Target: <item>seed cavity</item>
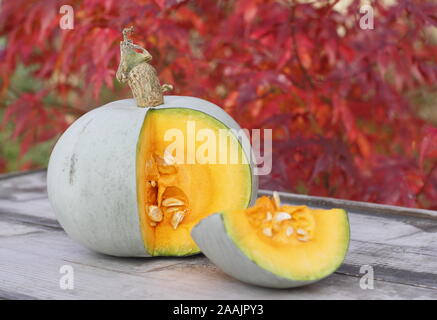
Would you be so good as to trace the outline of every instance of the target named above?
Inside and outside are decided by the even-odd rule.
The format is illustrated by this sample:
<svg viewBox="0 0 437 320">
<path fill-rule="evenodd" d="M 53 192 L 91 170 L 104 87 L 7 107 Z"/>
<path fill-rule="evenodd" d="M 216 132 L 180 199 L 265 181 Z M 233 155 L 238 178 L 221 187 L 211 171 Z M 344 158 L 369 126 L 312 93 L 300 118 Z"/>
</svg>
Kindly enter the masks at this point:
<svg viewBox="0 0 437 320">
<path fill-rule="evenodd" d="M 292 217 L 289 213 L 285 212 L 280 212 L 280 211 L 275 213 L 274 220 L 276 222 L 280 222 L 286 220 L 290 220 Z"/>
<path fill-rule="evenodd" d="M 267 227 L 263 229 L 263 234 L 268 237 L 272 237 L 273 233 L 272 234 L 272 229 L 271 227 Z"/>
<path fill-rule="evenodd" d="M 178 225 L 181 223 L 185 216 L 185 212 L 181 210 L 179 210 L 174 213 L 171 220 L 171 223 L 174 229 L 177 229 Z"/>
<path fill-rule="evenodd" d="M 173 197 L 169 198 L 168 198 L 162 201 L 162 206 L 167 207 L 179 206 L 183 206 L 185 203 L 183 201 L 176 198 L 171 198 Z"/>
<path fill-rule="evenodd" d="M 177 170 L 176 166 L 169 165 L 165 164 L 167 165 L 158 165 L 158 170 L 160 174 L 167 175 L 177 174 Z"/>
<path fill-rule="evenodd" d="M 150 156 L 146 161 L 146 171 L 147 175 L 146 182 L 146 197 L 147 201 L 145 211 L 150 226 L 155 227 L 162 223 L 167 223 L 175 229 L 179 226 L 185 217 L 190 212 L 189 207 L 189 199 L 182 190 L 175 186 L 177 183 L 177 176 L 178 170 L 176 158 L 170 152 L 166 151 L 162 155 L 155 153 Z"/>
</svg>

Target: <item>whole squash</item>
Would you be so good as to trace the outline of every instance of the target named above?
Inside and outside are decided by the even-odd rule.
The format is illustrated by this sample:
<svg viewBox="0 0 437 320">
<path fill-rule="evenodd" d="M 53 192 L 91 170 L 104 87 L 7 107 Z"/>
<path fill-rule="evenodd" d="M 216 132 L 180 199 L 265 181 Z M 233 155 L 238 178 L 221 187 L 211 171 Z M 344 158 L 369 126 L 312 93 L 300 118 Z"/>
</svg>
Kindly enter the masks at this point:
<svg viewBox="0 0 437 320">
<path fill-rule="evenodd" d="M 132 30 L 125 30 L 121 48 L 122 54 L 117 79 L 130 85 L 135 98 L 116 101 L 90 111 L 74 122 L 57 141 L 50 158 L 47 179 L 49 200 L 61 225 L 72 238 L 87 247 L 98 252 L 118 256 L 180 256 L 198 253 L 199 249 L 191 237 L 191 229 L 204 217 L 214 212 L 246 209 L 254 200 L 257 193 L 257 178 L 254 174 L 250 146 L 247 136 L 235 133 L 241 128 L 223 109 L 207 101 L 193 97 L 175 96 L 162 96 L 162 92 L 171 89 L 170 85 L 160 85 L 153 67 L 149 65 L 151 57 L 147 51 L 135 45 L 126 37 Z M 240 155 L 240 161 L 233 163 L 195 161 L 200 153 L 210 160 L 214 153 L 218 159 L 224 153 Z M 206 140 L 223 135 L 225 131 L 229 143 L 225 145 L 208 141 L 216 150 L 202 148 Z M 182 133 L 183 140 L 176 136 L 177 132 Z M 176 151 L 182 154 L 182 162 Z M 170 146 L 174 152 L 168 152 Z"/>
</svg>

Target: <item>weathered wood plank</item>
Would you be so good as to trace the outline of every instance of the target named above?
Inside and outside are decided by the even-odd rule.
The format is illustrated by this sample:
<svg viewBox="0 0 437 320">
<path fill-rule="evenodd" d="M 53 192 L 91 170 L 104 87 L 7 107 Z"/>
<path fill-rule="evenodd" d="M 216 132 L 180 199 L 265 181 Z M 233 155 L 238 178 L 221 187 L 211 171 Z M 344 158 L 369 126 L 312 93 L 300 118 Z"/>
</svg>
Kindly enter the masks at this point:
<svg viewBox="0 0 437 320">
<path fill-rule="evenodd" d="M 346 200 L 333 198 L 310 196 L 283 192 L 279 192 L 280 196 L 288 202 L 300 205 L 306 205 L 318 208 L 344 208 L 351 212 L 365 214 L 390 215 L 394 215 L 394 218 L 401 216 L 407 216 L 437 219 L 437 211 L 386 205 L 371 203 Z M 272 195 L 272 191 L 268 190 L 259 190 L 259 195 Z"/>
<path fill-rule="evenodd" d="M 57 228 L 61 228 L 47 199 L 46 178 L 46 170 L 40 170 L 27 174 L 11 174 L 4 176 L 0 176 L 0 214 L 3 220 L 10 219 L 32 224 L 39 224 Z"/>
<path fill-rule="evenodd" d="M 203 257 L 196 257 L 177 259 L 121 259 L 94 254 L 74 243 L 63 233 L 48 203 L 45 187 L 45 171 L 0 179 L 0 297 L 19 295 L 40 298 L 78 297 L 85 298 L 102 297 L 129 297 L 142 298 L 162 296 L 169 298 L 266 298 L 270 299 L 295 298 L 396 298 L 436 298 L 437 286 L 437 222 L 435 211 L 419 210 L 359 203 L 327 198 L 319 198 L 288 194 L 281 195 L 284 202 L 299 204 L 303 203 L 318 207 L 341 207 L 349 209 L 350 215 L 352 242 L 345 263 L 336 274 L 313 286 L 296 290 L 268 290 L 245 285 L 228 277 L 219 271 Z M 49 277 L 59 280 L 59 267 L 66 263 L 83 273 L 88 282 L 81 285 L 80 293 L 67 292 L 56 287 L 44 288 L 43 282 L 49 281 Z M 359 268 L 364 264 L 374 266 L 376 282 L 374 290 L 363 290 L 358 287 Z M 93 283 L 104 277 L 117 278 L 116 283 L 98 285 L 98 290 Z M 44 266 L 57 269 L 49 274 L 42 272 L 41 279 L 34 279 L 33 271 L 44 270 Z M 187 297 L 185 285 L 191 289 L 194 283 L 202 282 L 202 287 Z M 152 289 L 136 289 L 138 283 L 149 288 L 153 282 Z M 25 287 L 25 283 L 42 288 L 33 290 Z M 157 284 L 156 278 L 163 282 L 167 279 L 172 279 L 171 283 Z M 126 296 L 121 288 L 133 287 Z M 187 273 L 192 284 L 186 283 Z M 112 296 L 106 290 L 115 290 Z M 24 268 L 20 263 L 32 265 Z M 217 294 L 217 287 L 224 291 Z M 231 295 L 228 290 L 234 290 Z"/>
<path fill-rule="evenodd" d="M 436 237 L 430 233 L 424 233 L 419 242 L 417 241 L 416 227 L 390 220 L 386 221 L 380 218 L 352 214 L 350 218 L 352 229 L 352 238 L 349 252 L 346 258 L 343 266 L 339 269 L 339 273 L 360 277 L 360 267 L 363 265 L 371 265 L 374 269 L 376 278 L 382 280 L 437 289 L 437 254 Z M 19 218 L 16 223 L 24 223 Z M 29 232 L 35 232 L 33 227 Z M 36 219 L 35 224 L 40 221 Z M 387 237 L 388 233 L 392 239 Z M 2 216 L 0 216 L 0 221 L 2 221 Z M 414 237 L 410 234 L 416 234 Z M 393 228 L 393 232 L 389 231 Z M 407 246 L 405 242 L 409 243 Z"/>
<path fill-rule="evenodd" d="M 46 170 L 39 170 L 34 172 L 27 174 L 20 173 L 0 176 L 0 199 L 6 199 L 16 201 L 21 201 L 32 200 L 40 198 L 46 197 Z"/>
<path fill-rule="evenodd" d="M 32 297 L 41 299 L 78 298 L 85 299 L 98 298 L 109 299 L 113 298 L 158 299 L 319 299 L 327 298 L 334 299 L 381 299 L 385 298 L 402 299 L 437 299 L 437 290 L 380 281 L 375 281 L 375 288 L 371 290 L 362 290 L 359 285 L 359 278 L 336 274 L 308 287 L 286 290 L 274 290 L 247 285 L 231 278 L 219 271 L 203 256 L 184 258 L 128 259 L 110 257 L 93 253 L 72 241 L 62 231 L 44 230 L 39 233 L 30 233 L 3 239 L 0 243 L 0 295 L 6 298 L 21 297 Z M 62 290 L 59 286 L 60 273 L 59 268 L 66 264 L 74 267 L 75 290 Z"/>
<path fill-rule="evenodd" d="M 22 235 L 31 233 L 42 232 L 40 226 L 33 226 L 20 223 L 15 223 L 12 221 L 5 221 L 0 219 L 0 242 L 2 238 L 11 237 L 13 237 L 18 235 Z"/>
</svg>

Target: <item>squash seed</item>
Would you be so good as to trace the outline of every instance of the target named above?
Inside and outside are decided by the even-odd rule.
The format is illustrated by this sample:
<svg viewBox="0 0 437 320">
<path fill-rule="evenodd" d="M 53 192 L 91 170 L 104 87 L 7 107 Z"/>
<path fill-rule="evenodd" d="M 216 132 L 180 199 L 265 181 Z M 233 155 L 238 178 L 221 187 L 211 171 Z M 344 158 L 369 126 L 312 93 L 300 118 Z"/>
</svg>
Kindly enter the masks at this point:
<svg viewBox="0 0 437 320">
<path fill-rule="evenodd" d="M 185 204 L 183 201 L 176 198 L 168 198 L 162 201 L 162 206 L 167 207 L 177 206 L 181 206 Z"/>
<path fill-rule="evenodd" d="M 155 222 L 151 221 L 150 224 L 150 226 L 154 227 L 158 224 Z"/>
<path fill-rule="evenodd" d="M 297 230 L 297 234 L 305 236 L 306 234 L 307 236 L 307 232 L 304 230 L 300 228 L 298 229 Z"/>
<path fill-rule="evenodd" d="M 308 232 L 300 228 L 298 229 L 297 230 L 297 234 L 299 235 L 297 239 L 300 241 L 305 242 L 309 241 L 310 237 L 309 238 Z"/>
<path fill-rule="evenodd" d="M 148 215 L 153 222 L 158 222 L 162 221 L 163 216 L 161 211 L 158 207 L 154 205 L 150 205 L 148 208 Z"/>
<path fill-rule="evenodd" d="M 182 222 L 183 218 L 184 220 L 185 212 L 180 210 L 176 212 L 172 215 L 171 223 L 174 229 L 177 229 L 178 225 Z"/>
<path fill-rule="evenodd" d="M 177 211 L 181 210 L 181 207 L 177 206 L 173 207 L 166 207 L 165 210 L 166 213 L 173 213 Z"/>
<path fill-rule="evenodd" d="M 303 236 L 305 237 L 298 237 L 297 239 L 300 241 L 305 242 L 309 241 L 309 237 L 307 236 Z"/>
<path fill-rule="evenodd" d="M 290 214 L 286 212 L 281 212 L 279 211 L 275 213 L 274 220 L 276 222 L 280 222 L 282 221 L 291 219 L 293 217 Z"/>
<path fill-rule="evenodd" d="M 271 221 L 272 219 L 272 213 L 271 212 L 267 212 L 266 215 L 265 221 Z"/>
<path fill-rule="evenodd" d="M 290 237 L 293 233 L 294 231 L 293 227 L 289 226 L 288 228 L 287 226 L 286 232 L 286 236 Z"/>
<path fill-rule="evenodd" d="M 273 194 L 273 199 L 276 209 L 279 209 L 280 207 L 280 199 L 279 195 L 277 191 L 274 191 Z"/>
<path fill-rule="evenodd" d="M 156 181 L 152 180 L 151 179 L 150 183 L 152 187 L 156 187 L 157 183 L 156 185 Z"/>
<path fill-rule="evenodd" d="M 264 235 L 268 237 L 272 237 L 273 233 L 272 235 L 272 228 L 268 227 L 266 228 L 264 228 L 262 232 L 263 232 Z"/>
</svg>

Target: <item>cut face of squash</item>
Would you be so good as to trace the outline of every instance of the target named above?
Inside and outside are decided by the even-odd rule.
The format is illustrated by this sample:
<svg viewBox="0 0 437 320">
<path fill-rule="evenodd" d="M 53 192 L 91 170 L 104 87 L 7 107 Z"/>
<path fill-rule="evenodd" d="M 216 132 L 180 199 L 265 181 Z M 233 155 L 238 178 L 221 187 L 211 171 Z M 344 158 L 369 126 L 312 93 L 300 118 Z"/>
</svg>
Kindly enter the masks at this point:
<svg viewBox="0 0 437 320">
<path fill-rule="evenodd" d="M 321 279 L 334 272 L 344 260 L 349 245 L 349 226 L 347 214 L 343 209 L 336 209 L 327 210 L 319 209 L 313 209 L 303 206 L 281 205 L 276 192 L 273 198 L 263 196 L 257 200 L 254 206 L 245 210 L 226 211 L 209 217 L 200 222 L 193 230 L 193 237 L 204 253 L 227 273 L 243 281 L 267 287 L 293 287 L 308 284 Z"/>
<path fill-rule="evenodd" d="M 87 113 L 75 121 L 62 135 L 57 142 L 50 157 L 47 176 L 48 196 L 57 219 L 69 236 L 89 249 L 109 255 L 131 257 L 145 257 L 161 255 L 187 255 L 196 253 L 200 250 L 190 237 L 191 227 L 206 215 L 216 211 L 245 209 L 255 199 L 257 192 L 257 177 L 253 172 L 254 165 L 247 160 L 253 159 L 248 137 L 241 135 L 237 137 L 240 127 L 223 109 L 207 101 L 193 97 L 173 96 L 164 96 L 164 104 L 151 108 L 139 108 L 133 99 L 115 101 Z M 212 143 L 207 149 L 205 142 L 214 138 L 220 129 L 228 133 L 228 142 L 225 147 Z M 225 163 L 212 159 L 223 155 L 239 154 L 239 161 Z"/>
<path fill-rule="evenodd" d="M 199 163 L 197 156 L 206 142 L 195 138 L 204 128 L 215 137 L 219 137 L 220 130 L 229 130 L 221 122 L 202 112 L 185 108 L 166 108 L 164 109 L 152 109 L 147 113 L 138 143 L 137 166 L 137 183 L 138 207 L 143 238 L 146 249 L 152 255 L 188 255 L 198 253 L 199 249 L 192 239 L 190 233 L 193 226 L 208 214 L 221 210 L 235 210 L 247 208 L 251 195 L 251 171 L 246 158 L 232 164 L 221 164 L 217 161 Z M 236 154 L 245 157 L 237 138 L 231 137 L 238 143 L 227 143 L 225 151 L 229 154 Z M 170 139 L 168 134 L 176 131 L 181 134 Z M 219 148 L 216 142 L 209 146 Z M 171 145 L 174 152 L 169 151 Z"/>
</svg>

